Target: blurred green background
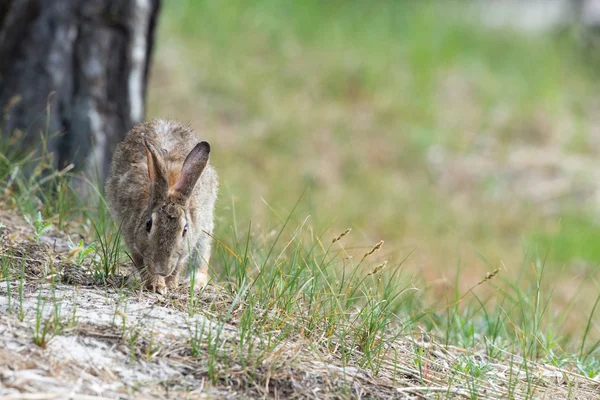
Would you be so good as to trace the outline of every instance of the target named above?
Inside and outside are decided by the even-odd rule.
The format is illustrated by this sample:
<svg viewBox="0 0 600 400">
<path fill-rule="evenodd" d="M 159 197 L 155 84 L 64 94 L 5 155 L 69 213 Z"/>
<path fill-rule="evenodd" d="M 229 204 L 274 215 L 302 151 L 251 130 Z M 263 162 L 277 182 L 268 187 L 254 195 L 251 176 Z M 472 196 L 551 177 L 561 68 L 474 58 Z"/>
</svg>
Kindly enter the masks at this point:
<svg viewBox="0 0 600 400">
<path fill-rule="evenodd" d="M 493 268 L 500 267 L 504 274 L 515 275 L 527 254 L 548 254 L 548 269 L 558 286 L 556 300 L 566 302 L 578 290 L 598 292 L 595 274 L 600 257 L 598 217 L 600 172 L 600 120 L 597 61 L 576 27 L 533 31 L 507 26 L 493 27 L 484 17 L 485 11 L 468 2 L 393 1 L 211 1 L 179 0 L 163 2 L 149 95 L 149 116 L 177 118 L 189 122 L 213 147 L 212 160 L 220 174 L 222 190 L 218 206 L 218 235 L 225 236 L 234 217 L 268 234 L 301 199 L 295 217 L 299 222 L 309 215 L 317 231 L 329 227 L 334 234 L 353 227 L 350 243 L 359 247 L 386 240 L 382 257 L 397 263 L 414 250 L 403 268 L 446 290 L 452 286 L 458 262 L 463 272 L 459 285 L 469 288 Z"/>
</svg>

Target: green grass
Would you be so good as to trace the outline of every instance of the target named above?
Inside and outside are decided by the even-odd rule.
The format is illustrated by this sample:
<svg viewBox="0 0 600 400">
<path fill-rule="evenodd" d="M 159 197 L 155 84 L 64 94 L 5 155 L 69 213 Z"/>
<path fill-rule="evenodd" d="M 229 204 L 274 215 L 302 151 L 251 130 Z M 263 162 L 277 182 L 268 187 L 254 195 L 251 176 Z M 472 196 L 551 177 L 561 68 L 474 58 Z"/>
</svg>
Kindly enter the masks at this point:
<svg viewBox="0 0 600 400">
<path fill-rule="evenodd" d="M 594 217 L 596 216 L 585 213 L 578 214 L 566 215 L 549 231 L 539 230 L 531 234 L 532 241 L 542 248 L 549 247 L 552 243 L 552 253 L 554 258 L 560 262 L 568 262 L 572 260 L 589 264 L 589 268 L 596 268 L 600 261 L 600 250 L 598 246 L 600 239 L 600 231 Z"/>
<path fill-rule="evenodd" d="M 207 365 L 207 375 L 212 385 L 229 384 L 229 369 L 242 368 L 248 382 L 261 375 L 263 363 L 277 353 L 283 344 L 299 342 L 310 343 L 308 351 L 321 355 L 335 354 L 342 366 L 365 369 L 376 376 L 389 370 L 392 359 L 394 370 L 412 368 L 405 359 L 398 360 L 395 347 L 390 345 L 406 338 L 416 339 L 424 331 L 434 342 L 460 346 L 473 351 L 484 350 L 491 363 L 506 363 L 518 373 L 532 374 L 524 390 L 516 380 L 513 389 L 519 393 L 535 393 L 537 379 L 531 370 L 536 362 L 548 362 L 594 377 L 597 369 L 598 336 L 594 323 L 595 306 L 580 329 L 562 329 L 572 309 L 554 310 L 550 305 L 556 284 L 547 275 L 544 253 L 531 253 L 524 259 L 518 279 L 498 278 L 495 270 L 467 291 L 461 292 L 456 284 L 454 297 L 434 300 L 427 282 L 406 270 L 404 263 L 379 262 L 378 258 L 385 246 L 382 242 L 364 248 L 347 249 L 344 244 L 352 240 L 353 232 L 332 234 L 330 230 L 317 231 L 297 214 L 302 198 L 286 215 L 281 213 L 277 230 L 264 232 L 237 223 L 232 215 L 230 233 L 219 236 L 211 263 L 213 280 L 224 287 L 228 301 L 207 304 L 201 301 L 202 293 L 182 306 L 190 318 L 199 313 L 211 316 L 215 329 L 196 324 L 196 329 L 190 331 L 188 355 Z M 122 287 L 112 320 L 121 315 L 122 341 L 129 350 L 129 363 L 137 363 L 137 353 L 152 361 L 162 350 L 152 336 L 146 338 L 140 320 L 132 326 L 126 322 L 127 303 L 134 292 Z M 43 348 L 69 324 L 77 320 L 75 307 L 68 321 L 60 316 L 62 299 L 44 297 L 39 292 L 32 341 Z M 452 366 L 455 382 L 463 382 L 466 391 L 475 399 L 490 378 L 487 364 L 464 355 Z M 422 348 L 415 348 L 413 365 L 419 372 L 420 385 L 431 385 L 441 379 L 435 377 L 431 356 Z M 20 296 L 23 303 L 24 264 L 6 254 L 3 260 L 3 277 L 10 286 L 11 276 L 20 276 Z M 79 264 L 91 263 L 91 270 L 102 271 L 106 279 L 118 271 L 110 268 L 104 271 L 107 259 L 90 251 L 80 259 L 73 258 Z M 104 252 L 115 262 L 122 257 L 123 249 L 112 245 Z M 224 328 L 232 322 L 238 328 L 233 337 Z M 54 304 L 54 313 L 44 314 L 47 300 Z M 456 282 L 461 281 L 461 264 L 456 270 Z M 478 289 L 491 286 L 493 294 L 489 295 Z M 453 381 L 447 381 L 448 391 L 455 390 Z M 91 223 L 84 219 L 80 221 L 83 227 Z M 522 358 L 513 362 L 513 354 Z"/>
<path fill-rule="evenodd" d="M 508 205 L 498 205 L 490 198 L 498 179 L 492 176 L 462 193 L 467 199 L 465 205 L 437 187 L 427 159 L 432 147 L 440 146 L 461 158 L 477 153 L 480 140 L 497 142 L 492 157 L 502 160 L 513 144 L 541 145 L 568 136 L 573 138 L 555 146 L 569 153 L 589 153 L 592 146 L 590 133 L 594 126 L 591 102 L 596 90 L 597 73 L 570 33 L 530 37 L 513 32 L 484 30 L 458 5 L 450 9 L 435 2 L 378 2 L 377 7 L 361 0 L 350 3 L 309 1 L 287 3 L 267 0 L 256 2 L 179 1 L 167 4 L 163 10 L 149 102 L 151 116 L 171 116 L 192 122 L 215 147 L 213 159 L 223 178 L 223 198 L 235 198 L 238 214 L 265 220 L 273 215 L 262 199 L 277 209 L 292 202 L 308 187 L 307 199 L 301 206 L 302 214 L 310 214 L 319 230 L 334 222 L 334 229 L 356 228 L 364 241 L 391 240 L 395 247 L 425 245 L 435 264 L 456 256 L 456 248 L 447 243 L 468 242 L 493 259 L 517 264 L 522 257 L 520 236 L 544 217 L 517 196 Z M 575 205 L 564 212 L 580 212 Z M 494 207 L 492 219 L 487 209 Z"/>
<path fill-rule="evenodd" d="M 365 345 L 370 343 L 369 329 L 383 330 L 388 317 L 408 330 L 420 325 L 442 333 L 445 341 L 469 347 L 483 342 L 489 355 L 498 356 L 508 349 L 521 352 L 533 360 L 577 350 L 592 309 L 598 284 L 595 267 L 585 269 L 585 280 L 577 268 L 578 259 L 596 265 L 595 239 L 600 231 L 588 208 L 568 201 L 559 202 L 559 211 L 548 217 L 541 208 L 516 195 L 498 203 L 491 195 L 499 184 L 494 176 L 459 192 L 445 192 L 433 178 L 427 161 L 430 150 L 438 145 L 459 158 L 477 154 L 480 137 L 496 142 L 492 156 L 503 163 L 513 146 L 549 146 L 570 155 L 596 154 L 591 140 L 595 117 L 590 105 L 598 86 L 594 61 L 585 55 L 572 32 L 527 36 L 520 33 L 482 28 L 459 4 L 452 9 L 435 2 L 327 2 L 314 1 L 287 3 L 266 0 L 252 3 L 233 1 L 225 5 L 207 1 L 184 1 L 164 7 L 152 85 L 161 96 L 150 95 L 150 115 L 167 115 L 191 121 L 214 146 L 213 161 L 220 172 L 223 185 L 218 236 L 239 255 L 253 252 L 247 236 L 227 241 L 239 227 L 230 228 L 232 220 L 268 232 L 285 220 L 282 205 L 291 204 L 308 187 L 307 193 L 291 218 L 297 226 L 310 213 L 313 231 L 354 229 L 349 248 L 386 239 L 383 257 L 402 272 L 405 281 L 390 281 L 388 290 L 401 291 L 416 274 L 421 291 L 386 305 L 382 319 L 367 308 L 362 325 Z M 327 272 L 352 270 L 343 261 L 334 266 L 321 262 L 306 276 L 294 266 L 287 270 L 289 285 L 278 290 L 294 291 L 305 283 L 312 291 Z M 285 274 L 281 267 L 269 272 L 283 274 L 271 278 L 265 270 L 257 277 L 267 294 L 277 289 Z M 242 285 L 247 275 L 223 262 L 226 280 Z M 468 293 L 487 272 L 500 267 L 499 277 Z M 319 235 L 312 233 L 308 247 L 314 251 Z M 334 320 L 334 305 L 320 320 Z M 343 304 L 351 307 L 356 299 L 351 295 Z M 319 324 L 318 312 L 308 324 Z M 559 284 L 565 280 L 579 292 Z M 325 276 L 336 283 L 340 276 Z M 304 259 L 295 253 L 290 260 Z M 406 263 L 399 262 L 412 252 Z"/>
</svg>

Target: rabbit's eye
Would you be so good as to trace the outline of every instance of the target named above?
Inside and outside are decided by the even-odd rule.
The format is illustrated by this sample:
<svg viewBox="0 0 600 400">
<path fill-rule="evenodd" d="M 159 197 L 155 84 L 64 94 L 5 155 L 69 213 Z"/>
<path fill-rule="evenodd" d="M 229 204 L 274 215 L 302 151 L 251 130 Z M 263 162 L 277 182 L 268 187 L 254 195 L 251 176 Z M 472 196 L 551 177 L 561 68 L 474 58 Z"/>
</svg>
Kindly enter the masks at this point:
<svg viewBox="0 0 600 400">
<path fill-rule="evenodd" d="M 146 224 L 146 228 L 147 232 L 151 232 L 150 231 L 152 227 L 152 219 L 151 217 L 147 220 Z"/>
<path fill-rule="evenodd" d="M 188 229 L 188 224 L 186 223 L 185 225 L 182 233 L 182 237 L 185 237 L 187 233 Z"/>
</svg>

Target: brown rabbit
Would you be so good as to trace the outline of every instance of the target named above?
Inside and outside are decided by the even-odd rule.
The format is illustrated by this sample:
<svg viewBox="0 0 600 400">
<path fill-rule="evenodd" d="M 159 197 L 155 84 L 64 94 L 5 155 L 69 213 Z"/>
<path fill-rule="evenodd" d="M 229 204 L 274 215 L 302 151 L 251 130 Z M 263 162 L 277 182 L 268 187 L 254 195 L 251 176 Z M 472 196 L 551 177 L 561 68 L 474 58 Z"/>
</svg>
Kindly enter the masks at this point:
<svg viewBox="0 0 600 400">
<path fill-rule="evenodd" d="M 119 225 L 134 262 L 148 289 L 156 291 L 176 288 L 185 265 L 185 278 L 189 279 L 192 269 L 196 264 L 195 282 L 199 288 L 208 282 L 208 262 L 211 251 L 211 235 L 214 227 L 213 216 L 218 187 L 217 174 L 208 161 L 211 146 L 205 141 L 199 142 L 191 128 L 174 121 L 164 120 L 152 120 L 135 126 L 118 146 L 115 151 L 105 189 L 111 213 Z"/>
</svg>

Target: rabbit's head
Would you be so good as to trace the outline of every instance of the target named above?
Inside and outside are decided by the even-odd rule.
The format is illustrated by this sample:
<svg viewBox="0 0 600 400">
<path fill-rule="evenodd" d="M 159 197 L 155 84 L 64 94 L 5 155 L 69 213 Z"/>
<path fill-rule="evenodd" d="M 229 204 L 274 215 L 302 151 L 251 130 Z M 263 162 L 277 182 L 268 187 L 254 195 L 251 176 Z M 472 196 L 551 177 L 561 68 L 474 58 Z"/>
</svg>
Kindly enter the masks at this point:
<svg viewBox="0 0 600 400">
<path fill-rule="evenodd" d="M 169 169 L 155 148 L 148 140 L 144 139 L 148 165 L 148 172 L 150 180 L 149 194 L 147 207 L 135 230 L 135 249 L 143 258 L 143 266 L 148 274 L 162 276 L 170 276 L 178 266 L 182 264 L 191 252 L 191 244 L 195 243 L 201 232 L 195 232 L 192 223 L 188 224 L 190 214 L 195 212 L 189 209 L 189 199 L 198 180 L 207 164 L 210 151 L 210 145 L 204 141 L 197 144 L 187 156 L 180 170 L 175 172 Z"/>
</svg>

